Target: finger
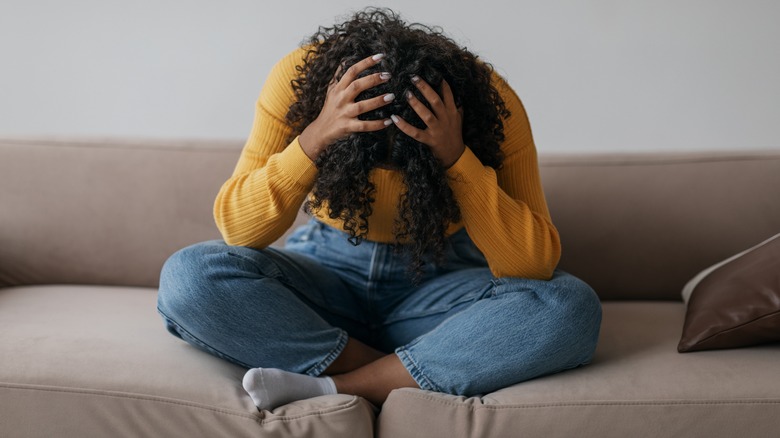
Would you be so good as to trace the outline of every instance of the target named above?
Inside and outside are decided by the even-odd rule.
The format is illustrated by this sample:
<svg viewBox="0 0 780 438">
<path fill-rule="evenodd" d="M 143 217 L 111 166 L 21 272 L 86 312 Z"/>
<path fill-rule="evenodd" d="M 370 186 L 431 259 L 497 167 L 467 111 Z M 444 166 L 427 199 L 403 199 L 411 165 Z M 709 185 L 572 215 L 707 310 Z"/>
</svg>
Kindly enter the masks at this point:
<svg viewBox="0 0 780 438">
<path fill-rule="evenodd" d="M 442 82 L 442 96 L 445 108 L 453 112 L 457 111 L 454 96 L 450 87 L 447 81 L 443 79 Z"/>
<path fill-rule="evenodd" d="M 357 102 L 351 105 L 347 113 L 351 117 L 356 117 L 360 115 L 377 109 L 390 103 L 395 99 L 395 95 L 392 92 L 372 98 Z"/>
<path fill-rule="evenodd" d="M 354 119 L 349 123 L 348 128 L 349 132 L 367 132 L 378 131 L 384 129 L 393 123 L 391 119 L 375 120 L 362 120 Z"/>
<path fill-rule="evenodd" d="M 407 122 L 399 116 L 393 114 L 391 117 L 392 122 L 405 134 L 417 141 L 424 143 L 425 135 L 425 131 L 417 128 Z"/>
<path fill-rule="evenodd" d="M 431 126 L 436 120 L 436 116 L 418 99 L 409 91 L 406 92 L 406 97 L 409 104 L 414 110 L 420 118 L 427 126 Z"/>
<path fill-rule="evenodd" d="M 379 73 L 375 73 L 358 79 L 349 84 L 346 89 L 347 93 L 347 98 L 352 101 L 362 92 L 373 87 L 388 81 L 391 77 L 390 73 L 386 72 L 381 72 Z"/>
<path fill-rule="evenodd" d="M 384 58 L 384 54 L 378 54 L 371 56 L 367 57 L 353 65 L 346 71 L 339 82 L 345 84 L 346 87 L 353 82 L 358 77 L 360 73 L 373 66 L 379 63 Z"/>
<path fill-rule="evenodd" d="M 340 75 L 343 70 L 344 65 L 342 62 L 337 68 L 329 84 L 329 87 L 331 87 L 338 83 Z"/>
<path fill-rule="evenodd" d="M 439 118 L 444 109 L 443 102 L 441 98 L 435 90 L 430 85 L 417 75 L 412 77 L 412 81 L 431 106 L 435 115 Z"/>
</svg>

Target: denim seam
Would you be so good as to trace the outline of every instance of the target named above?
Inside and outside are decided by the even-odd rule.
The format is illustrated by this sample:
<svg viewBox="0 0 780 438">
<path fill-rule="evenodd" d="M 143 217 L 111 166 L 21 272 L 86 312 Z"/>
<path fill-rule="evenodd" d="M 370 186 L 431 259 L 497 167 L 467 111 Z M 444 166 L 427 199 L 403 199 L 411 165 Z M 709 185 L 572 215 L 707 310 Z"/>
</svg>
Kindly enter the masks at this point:
<svg viewBox="0 0 780 438">
<path fill-rule="evenodd" d="M 408 348 L 414 345 L 414 342 L 408 346 L 397 348 L 396 353 L 400 360 L 412 377 L 422 389 L 438 392 L 443 392 L 439 386 L 432 382 L 413 358 Z"/>
<path fill-rule="evenodd" d="M 299 299 L 302 301 L 309 307 L 316 311 L 314 308 L 321 309 L 339 317 L 353 321 L 359 324 L 368 324 L 364 321 L 355 319 L 355 315 L 348 312 L 342 311 L 339 307 L 334 307 L 327 302 L 320 302 L 308 296 L 304 293 L 285 277 L 284 276 L 276 279 L 286 287 L 291 290 L 294 291 L 300 295 Z"/>
<path fill-rule="evenodd" d="M 258 272 L 262 273 L 262 269 L 257 263 L 254 259 L 245 256 L 233 251 L 228 250 L 226 253 L 228 256 L 236 258 L 248 263 L 258 269 Z M 264 276 L 271 278 L 276 279 L 281 281 L 282 279 L 286 280 L 281 269 L 271 260 L 270 266 L 271 266 L 274 272 L 267 274 L 263 273 Z"/>
<path fill-rule="evenodd" d="M 389 315 L 383 322 L 385 325 L 417 318 L 421 318 L 449 312 L 454 308 L 468 302 L 475 302 L 479 301 L 479 298 L 470 296 L 470 297 L 457 301 L 448 306 L 435 309 L 430 309 L 427 311 L 418 313 L 406 312 L 394 315 Z"/>
<path fill-rule="evenodd" d="M 367 280 L 365 285 L 366 299 L 369 320 L 376 320 L 377 316 L 375 300 L 377 285 L 377 278 L 383 278 L 383 273 L 381 268 L 385 261 L 384 253 L 380 251 L 380 245 L 373 245 L 371 257 L 369 264 L 369 268 Z M 376 261 L 381 257 L 382 259 L 381 264 Z"/>
<path fill-rule="evenodd" d="M 346 346 L 348 340 L 348 336 L 345 330 L 339 329 L 340 334 L 335 348 L 330 351 L 324 359 L 307 370 L 305 374 L 316 377 L 321 375 L 341 354 Z"/>
<path fill-rule="evenodd" d="M 495 278 L 491 280 L 491 285 L 490 292 L 489 294 L 490 298 L 495 298 L 499 296 L 499 288 L 501 288 L 505 283 L 502 278 Z"/>
<path fill-rule="evenodd" d="M 274 271 L 268 274 L 264 274 L 266 278 L 272 279 L 279 282 L 289 289 L 299 291 L 284 273 L 284 271 L 277 266 L 275 262 L 271 261 L 270 265 Z M 336 308 L 332 308 L 323 303 L 318 302 L 301 293 L 307 305 L 311 304 L 319 308 L 324 309 L 338 316 L 349 319 L 354 320 L 353 315 L 343 312 Z M 260 268 L 254 260 L 250 258 L 237 253 L 228 251 L 226 255 L 242 260 L 255 266 L 261 272 Z M 311 257 L 309 255 L 296 253 L 296 254 Z M 356 321 L 361 323 L 361 321 Z"/>
<path fill-rule="evenodd" d="M 183 327 L 160 309 L 158 306 L 157 311 L 165 318 L 167 322 L 174 325 L 179 330 L 185 333 L 194 341 L 201 346 L 206 348 L 216 353 L 216 355 L 232 362 L 246 368 L 252 368 L 252 366 L 241 361 L 209 345 Z M 186 342 L 186 340 L 182 339 Z"/>
</svg>

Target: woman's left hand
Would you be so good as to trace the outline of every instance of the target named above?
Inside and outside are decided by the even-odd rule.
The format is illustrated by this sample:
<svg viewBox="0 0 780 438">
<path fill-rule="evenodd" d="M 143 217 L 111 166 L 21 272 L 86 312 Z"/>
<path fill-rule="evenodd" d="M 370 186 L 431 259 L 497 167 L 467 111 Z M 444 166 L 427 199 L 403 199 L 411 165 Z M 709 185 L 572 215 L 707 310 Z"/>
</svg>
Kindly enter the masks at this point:
<svg viewBox="0 0 780 438">
<path fill-rule="evenodd" d="M 449 168 L 458 160 L 465 150 L 462 134 L 462 110 L 456 106 L 451 89 L 446 81 L 442 79 L 442 96 L 440 97 L 433 88 L 418 76 L 413 76 L 412 81 L 431 106 L 432 112 L 409 91 L 406 97 L 410 105 L 425 124 L 427 129 L 419 129 L 407 122 L 397 115 L 390 116 L 396 126 L 404 133 L 414 139 L 430 147 L 434 155 L 441 161 L 445 168 Z"/>
</svg>

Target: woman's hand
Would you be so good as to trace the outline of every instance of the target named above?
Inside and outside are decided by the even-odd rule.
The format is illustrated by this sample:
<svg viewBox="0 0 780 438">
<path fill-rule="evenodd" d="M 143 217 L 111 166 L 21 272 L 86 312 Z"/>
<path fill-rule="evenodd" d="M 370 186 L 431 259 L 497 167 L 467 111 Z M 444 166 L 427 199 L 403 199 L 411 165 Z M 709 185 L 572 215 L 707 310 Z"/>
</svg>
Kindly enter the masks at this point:
<svg viewBox="0 0 780 438">
<path fill-rule="evenodd" d="M 358 102 L 354 102 L 358 95 L 364 91 L 390 80 L 390 74 L 386 72 L 372 74 L 358 79 L 360 73 L 377 64 L 384 58 L 384 54 L 378 54 L 359 61 L 348 69 L 337 82 L 338 70 L 328 88 L 325 101 L 318 117 L 302 131 L 299 137 L 301 147 L 308 157 L 314 161 L 327 146 L 351 133 L 377 131 L 383 129 L 392 124 L 392 120 L 360 120 L 357 116 L 381 107 L 393 101 L 395 96 L 391 93 Z"/>
<path fill-rule="evenodd" d="M 407 122 L 397 115 L 391 116 L 392 120 L 401 131 L 416 140 L 430 147 L 434 155 L 441 161 L 445 168 L 449 168 L 458 160 L 465 150 L 462 134 L 462 110 L 456 106 L 451 89 L 447 82 L 442 79 L 442 97 L 439 96 L 433 88 L 418 76 L 413 76 L 412 81 L 420 91 L 430 105 L 433 111 L 430 110 L 409 91 L 406 97 L 410 105 L 425 124 L 427 129 L 419 129 Z"/>
</svg>

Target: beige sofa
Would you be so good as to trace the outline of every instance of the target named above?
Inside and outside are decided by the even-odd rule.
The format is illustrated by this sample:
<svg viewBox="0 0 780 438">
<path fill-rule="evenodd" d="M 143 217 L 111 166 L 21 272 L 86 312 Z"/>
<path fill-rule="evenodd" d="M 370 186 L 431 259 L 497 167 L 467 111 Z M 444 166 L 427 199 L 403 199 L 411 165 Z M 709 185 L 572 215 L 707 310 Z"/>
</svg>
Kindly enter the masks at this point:
<svg viewBox="0 0 780 438">
<path fill-rule="evenodd" d="M 49 437 L 130 436 L 235 437 L 510 437 L 747 437 L 778 436 L 780 429 L 780 346 L 776 344 L 737 349 L 678 354 L 676 350 L 686 312 L 679 296 L 683 284 L 700 270 L 780 231 L 780 150 L 767 152 L 541 155 L 542 176 L 550 207 L 564 242 L 563 268 L 589 281 L 604 301 L 603 327 L 595 361 L 588 366 L 516 385 L 475 399 L 408 389 L 393 391 L 380 413 L 365 400 L 344 394 L 294 402 L 270 412 L 258 412 L 240 386 L 243 369 L 201 352 L 168 334 L 156 312 L 156 286 L 161 265 L 172 252 L 188 244 L 219 237 L 211 217 L 212 200 L 238 158 L 242 142 L 0 139 L 0 437 Z"/>
</svg>

